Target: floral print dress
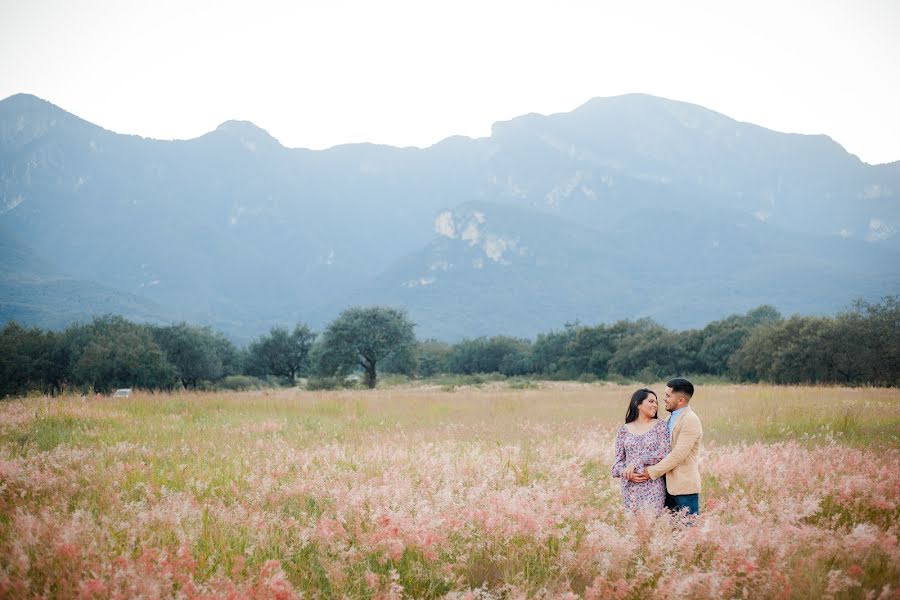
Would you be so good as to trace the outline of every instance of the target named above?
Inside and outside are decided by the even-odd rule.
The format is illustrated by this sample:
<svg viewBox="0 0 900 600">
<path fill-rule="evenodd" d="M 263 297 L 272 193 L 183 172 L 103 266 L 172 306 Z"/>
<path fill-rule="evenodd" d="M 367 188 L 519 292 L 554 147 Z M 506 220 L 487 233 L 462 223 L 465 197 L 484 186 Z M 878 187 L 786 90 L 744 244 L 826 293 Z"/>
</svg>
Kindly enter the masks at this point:
<svg viewBox="0 0 900 600">
<path fill-rule="evenodd" d="M 635 473 L 642 473 L 645 467 L 659 463 L 670 451 L 671 446 L 666 421 L 659 420 L 651 429 L 642 434 L 634 434 L 628 431 L 625 424 L 618 430 L 615 443 L 616 455 L 612 470 L 613 477 L 621 477 L 624 470 L 630 465 L 635 465 Z M 643 483 L 634 483 L 622 478 L 621 484 L 624 506 L 631 509 L 663 509 L 665 502 L 665 478 L 661 477 L 655 480 L 649 480 Z"/>
</svg>

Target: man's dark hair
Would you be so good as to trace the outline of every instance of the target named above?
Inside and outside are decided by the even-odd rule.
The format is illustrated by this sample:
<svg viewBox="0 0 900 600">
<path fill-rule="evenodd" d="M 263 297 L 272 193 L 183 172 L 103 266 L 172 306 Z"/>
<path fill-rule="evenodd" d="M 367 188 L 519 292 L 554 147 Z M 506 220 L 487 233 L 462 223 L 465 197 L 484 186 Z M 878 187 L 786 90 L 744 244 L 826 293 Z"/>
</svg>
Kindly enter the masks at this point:
<svg viewBox="0 0 900 600">
<path fill-rule="evenodd" d="M 693 384 L 686 379 L 682 378 L 674 378 L 667 382 L 666 386 L 672 389 L 673 392 L 683 394 L 689 399 L 693 396 L 694 390 Z"/>
</svg>

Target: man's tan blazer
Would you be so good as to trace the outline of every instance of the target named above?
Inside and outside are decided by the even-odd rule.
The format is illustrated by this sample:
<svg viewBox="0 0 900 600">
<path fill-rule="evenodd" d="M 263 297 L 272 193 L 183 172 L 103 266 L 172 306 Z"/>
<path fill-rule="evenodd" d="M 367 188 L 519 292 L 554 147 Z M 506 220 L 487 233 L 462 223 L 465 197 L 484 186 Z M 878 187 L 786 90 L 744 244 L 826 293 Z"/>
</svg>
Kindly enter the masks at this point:
<svg viewBox="0 0 900 600">
<path fill-rule="evenodd" d="M 698 464 L 698 456 L 703 432 L 699 417 L 687 406 L 679 416 L 671 435 L 671 451 L 662 461 L 646 468 L 647 475 L 654 481 L 665 474 L 667 492 L 671 495 L 679 495 L 701 493 L 701 481 Z"/>
</svg>

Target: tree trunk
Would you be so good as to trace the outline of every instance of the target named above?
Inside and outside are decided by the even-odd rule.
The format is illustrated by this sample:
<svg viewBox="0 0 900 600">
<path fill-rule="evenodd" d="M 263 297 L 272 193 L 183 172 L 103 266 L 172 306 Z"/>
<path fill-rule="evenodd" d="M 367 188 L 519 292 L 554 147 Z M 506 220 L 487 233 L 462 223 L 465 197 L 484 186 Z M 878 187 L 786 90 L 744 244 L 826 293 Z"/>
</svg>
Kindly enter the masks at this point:
<svg viewBox="0 0 900 600">
<path fill-rule="evenodd" d="M 376 386 L 376 378 L 377 376 L 375 367 L 375 363 L 371 363 L 365 367 L 366 371 L 365 377 L 366 383 L 369 389 L 374 389 Z"/>
</svg>

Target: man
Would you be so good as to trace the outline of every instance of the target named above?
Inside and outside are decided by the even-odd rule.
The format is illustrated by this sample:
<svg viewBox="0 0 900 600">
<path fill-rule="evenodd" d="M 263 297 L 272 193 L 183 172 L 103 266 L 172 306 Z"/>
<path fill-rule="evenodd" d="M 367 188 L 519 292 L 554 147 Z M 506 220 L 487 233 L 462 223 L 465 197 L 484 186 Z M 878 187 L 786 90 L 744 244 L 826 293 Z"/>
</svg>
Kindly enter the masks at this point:
<svg viewBox="0 0 900 600">
<path fill-rule="evenodd" d="M 688 514 L 695 515 L 699 514 L 699 494 L 701 490 L 701 480 L 697 461 L 703 432 L 699 417 L 692 411 L 689 404 L 694 392 L 694 386 L 687 380 L 680 377 L 668 381 L 665 393 L 665 408 L 672 414 L 667 424 L 671 441 L 671 451 L 662 461 L 646 468 L 645 473 L 639 474 L 631 474 L 632 481 L 641 482 L 666 476 L 666 497 L 665 506 L 673 511 L 687 510 Z"/>
</svg>

